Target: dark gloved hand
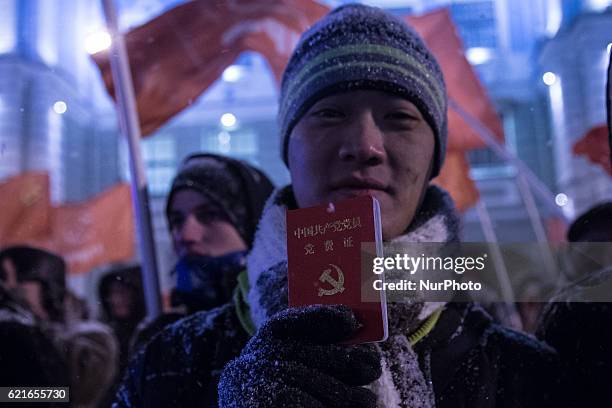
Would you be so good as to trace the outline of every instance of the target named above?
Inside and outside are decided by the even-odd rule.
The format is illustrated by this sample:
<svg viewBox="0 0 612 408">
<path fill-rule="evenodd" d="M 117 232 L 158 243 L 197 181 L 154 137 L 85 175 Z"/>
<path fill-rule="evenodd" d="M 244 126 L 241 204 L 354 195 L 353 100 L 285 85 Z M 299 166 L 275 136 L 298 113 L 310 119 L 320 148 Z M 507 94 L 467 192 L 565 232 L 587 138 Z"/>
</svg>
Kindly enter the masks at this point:
<svg viewBox="0 0 612 408">
<path fill-rule="evenodd" d="M 346 345 L 338 343 L 346 339 L 360 326 L 350 308 L 338 305 L 332 306 L 314 305 L 309 307 L 288 309 L 277 314 L 264 324 L 243 350 L 240 356 L 226 365 L 219 382 L 219 407 L 344 407 L 359 408 L 376 406 L 376 397 L 370 390 L 360 387 L 374 381 L 381 375 L 380 354 L 373 345 Z"/>
</svg>

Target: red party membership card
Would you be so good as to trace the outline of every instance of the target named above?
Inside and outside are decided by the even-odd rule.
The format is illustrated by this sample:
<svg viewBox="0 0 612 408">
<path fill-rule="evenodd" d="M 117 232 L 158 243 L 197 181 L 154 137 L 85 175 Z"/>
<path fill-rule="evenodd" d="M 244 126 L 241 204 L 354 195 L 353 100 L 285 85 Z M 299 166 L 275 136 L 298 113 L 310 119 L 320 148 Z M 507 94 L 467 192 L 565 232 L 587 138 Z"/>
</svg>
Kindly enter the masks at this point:
<svg viewBox="0 0 612 408">
<path fill-rule="evenodd" d="M 374 275 L 367 268 L 372 265 L 371 256 L 382 256 L 382 239 L 379 204 L 375 198 L 368 196 L 362 196 L 324 205 L 287 211 L 288 288 L 289 292 L 289 306 L 298 307 L 316 304 L 344 304 L 352 309 L 362 326 L 347 343 L 352 344 L 383 341 L 387 338 L 387 313 L 385 291 L 376 292 L 367 278 Z M 361 242 L 376 243 L 376 254 L 366 254 L 362 252 Z M 372 291 L 366 297 L 362 291 Z"/>
</svg>

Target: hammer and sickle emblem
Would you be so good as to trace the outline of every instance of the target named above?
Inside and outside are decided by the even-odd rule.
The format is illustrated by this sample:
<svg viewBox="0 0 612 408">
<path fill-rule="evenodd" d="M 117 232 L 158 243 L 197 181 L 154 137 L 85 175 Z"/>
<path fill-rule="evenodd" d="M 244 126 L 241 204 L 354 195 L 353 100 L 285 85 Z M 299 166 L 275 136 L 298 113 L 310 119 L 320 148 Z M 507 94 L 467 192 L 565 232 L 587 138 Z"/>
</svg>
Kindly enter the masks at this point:
<svg viewBox="0 0 612 408">
<path fill-rule="evenodd" d="M 338 280 L 334 279 L 331 275 L 332 269 L 325 269 L 318 280 L 324 283 L 329 283 L 332 287 L 332 289 L 327 289 L 319 288 L 318 293 L 318 297 L 334 295 L 338 293 L 341 293 L 345 290 L 344 285 L 344 276 L 341 269 L 337 266 L 333 264 L 328 264 L 335 269 L 338 275 Z"/>
</svg>

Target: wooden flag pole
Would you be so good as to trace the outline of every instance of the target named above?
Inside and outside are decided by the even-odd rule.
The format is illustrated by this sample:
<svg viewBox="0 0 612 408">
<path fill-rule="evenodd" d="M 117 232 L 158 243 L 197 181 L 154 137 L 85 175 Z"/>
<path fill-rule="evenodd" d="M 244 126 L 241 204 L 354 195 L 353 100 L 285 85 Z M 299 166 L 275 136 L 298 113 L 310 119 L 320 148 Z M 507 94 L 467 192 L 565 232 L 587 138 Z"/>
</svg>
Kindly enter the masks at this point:
<svg viewBox="0 0 612 408">
<path fill-rule="evenodd" d="M 150 212 L 148 192 L 143 162 L 140 149 L 140 129 L 134 94 L 133 84 L 124 39 L 118 28 L 118 22 L 117 15 L 113 0 L 102 0 L 102 4 L 108 29 L 112 39 L 111 49 L 109 56 L 118 110 L 120 129 L 128 141 L 132 197 L 132 203 L 136 217 L 137 233 L 140 249 L 143 284 L 147 314 L 146 318 L 149 322 L 161 314 L 160 286 L 157 270 L 156 254 Z"/>
</svg>

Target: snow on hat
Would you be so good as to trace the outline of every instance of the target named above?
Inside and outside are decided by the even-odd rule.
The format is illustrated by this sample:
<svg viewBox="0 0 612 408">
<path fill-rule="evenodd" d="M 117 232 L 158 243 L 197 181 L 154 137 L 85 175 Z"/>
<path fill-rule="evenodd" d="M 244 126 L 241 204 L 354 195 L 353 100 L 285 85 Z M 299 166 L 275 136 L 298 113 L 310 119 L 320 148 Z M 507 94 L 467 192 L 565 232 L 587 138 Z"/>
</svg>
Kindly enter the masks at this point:
<svg viewBox="0 0 612 408">
<path fill-rule="evenodd" d="M 404 22 L 379 8 L 356 4 L 338 7 L 316 23 L 303 34 L 291 57 L 283 75 L 281 89 L 278 118 L 282 142 L 282 155 L 284 162 L 288 164 L 287 155 L 289 136 L 293 128 L 303 115 L 317 100 L 334 93 L 359 89 L 381 90 L 406 98 L 416 105 L 434 132 L 436 144 L 431 177 L 438 175 L 444 159 L 447 140 L 447 94 L 442 72 L 437 62 L 417 33 Z"/>
</svg>

